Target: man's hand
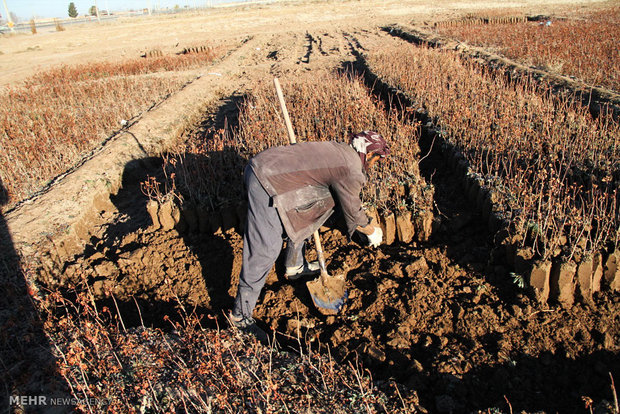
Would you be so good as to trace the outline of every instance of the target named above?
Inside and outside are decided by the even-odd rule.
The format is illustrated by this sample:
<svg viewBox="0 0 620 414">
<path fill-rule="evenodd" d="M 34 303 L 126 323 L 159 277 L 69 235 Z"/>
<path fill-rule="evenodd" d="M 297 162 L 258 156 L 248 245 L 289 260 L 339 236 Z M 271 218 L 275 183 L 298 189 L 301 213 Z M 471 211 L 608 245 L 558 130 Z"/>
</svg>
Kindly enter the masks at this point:
<svg viewBox="0 0 620 414">
<path fill-rule="evenodd" d="M 367 235 L 369 243 L 369 246 L 373 247 L 377 247 L 382 243 L 383 237 L 383 233 L 380 227 L 375 227 L 373 233 Z"/>
<path fill-rule="evenodd" d="M 369 242 L 369 246 L 373 247 L 377 247 L 381 244 L 383 237 L 383 233 L 380 227 L 376 223 L 374 219 L 372 219 L 369 224 L 363 227 L 360 226 L 356 229 L 367 236 Z"/>
</svg>

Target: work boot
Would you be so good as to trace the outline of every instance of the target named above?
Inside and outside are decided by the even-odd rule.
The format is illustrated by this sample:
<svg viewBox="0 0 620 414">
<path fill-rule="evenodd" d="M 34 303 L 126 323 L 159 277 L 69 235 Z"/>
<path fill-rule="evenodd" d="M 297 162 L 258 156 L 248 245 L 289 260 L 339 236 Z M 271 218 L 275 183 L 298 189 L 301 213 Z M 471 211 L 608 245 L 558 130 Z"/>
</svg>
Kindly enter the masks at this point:
<svg viewBox="0 0 620 414">
<path fill-rule="evenodd" d="M 259 340 L 262 344 L 268 344 L 268 336 L 265 331 L 258 327 L 255 320 L 251 317 L 235 316 L 231 312 L 230 316 L 230 320 L 233 327 L 238 329 L 243 332 L 248 333 L 252 335 Z"/>
<path fill-rule="evenodd" d="M 320 271 L 320 267 L 318 261 L 310 262 L 308 263 L 304 261 L 304 264 L 297 267 L 286 267 L 285 279 L 290 280 L 295 280 L 299 279 L 303 277 L 319 275 Z"/>
</svg>

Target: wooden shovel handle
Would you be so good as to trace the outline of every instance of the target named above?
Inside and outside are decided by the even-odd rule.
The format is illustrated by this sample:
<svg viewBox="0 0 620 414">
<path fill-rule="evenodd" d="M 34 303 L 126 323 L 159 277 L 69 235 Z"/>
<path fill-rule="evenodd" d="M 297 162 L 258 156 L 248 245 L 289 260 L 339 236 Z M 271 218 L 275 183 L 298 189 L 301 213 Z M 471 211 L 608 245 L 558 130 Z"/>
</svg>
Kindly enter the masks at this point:
<svg viewBox="0 0 620 414">
<path fill-rule="evenodd" d="M 290 144 L 296 144 L 296 138 L 293 129 L 289 114 L 287 110 L 286 105 L 281 87 L 278 78 L 274 78 L 274 83 L 279 101 L 287 129 L 289 138 Z"/>
<path fill-rule="evenodd" d="M 318 230 L 316 230 L 313 234 L 315 245 L 317 251 L 317 255 L 321 274 L 321 277 L 327 277 L 328 275 L 326 268 L 326 266 L 322 248 Z"/>
<path fill-rule="evenodd" d="M 281 108 L 287 129 L 288 133 L 289 141 L 291 145 L 296 144 L 296 138 L 293 129 L 289 114 L 287 110 L 286 105 L 281 87 L 278 78 L 274 78 L 274 83 Z M 322 248 L 318 231 L 317 229 L 313 234 L 314 239 L 316 247 L 319 265 L 321 272 L 321 276 L 324 277 L 328 275 L 327 272 Z"/>
</svg>

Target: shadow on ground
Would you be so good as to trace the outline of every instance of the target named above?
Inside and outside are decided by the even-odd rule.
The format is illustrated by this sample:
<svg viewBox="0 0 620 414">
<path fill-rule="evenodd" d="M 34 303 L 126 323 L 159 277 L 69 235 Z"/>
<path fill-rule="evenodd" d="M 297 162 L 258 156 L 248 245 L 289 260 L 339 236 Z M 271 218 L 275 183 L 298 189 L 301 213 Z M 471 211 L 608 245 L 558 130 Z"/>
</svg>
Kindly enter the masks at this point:
<svg viewBox="0 0 620 414">
<path fill-rule="evenodd" d="M 56 369 L 56 359 L 51 350 L 52 345 L 48 340 L 43 330 L 43 322 L 29 292 L 29 288 L 5 218 L 0 212 L 0 293 L 0 366 L 0 412 L 65 412 L 71 406 L 54 403 L 53 399 L 68 397 L 68 390 L 64 381 Z M 0 206 L 7 204 L 9 196 L 0 180 Z"/>
</svg>

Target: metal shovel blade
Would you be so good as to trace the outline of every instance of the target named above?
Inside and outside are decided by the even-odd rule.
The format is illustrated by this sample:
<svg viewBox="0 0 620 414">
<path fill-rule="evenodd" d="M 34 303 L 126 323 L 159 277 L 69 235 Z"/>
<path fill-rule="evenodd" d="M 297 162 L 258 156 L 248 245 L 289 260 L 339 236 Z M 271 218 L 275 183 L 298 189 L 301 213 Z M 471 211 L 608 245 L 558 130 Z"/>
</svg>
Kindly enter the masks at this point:
<svg viewBox="0 0 620 414">
<path fill-rule="evenodd" d="M 346 288 L 346 281 L 343 275 L 330 276 L 324 272 L 316 279 L 306 283 L 309 292 L 315 305 L 320 312 L 325 315 L 336 315 L 344 305 L 348 297 L 348 292 Z"/>
</svg>

